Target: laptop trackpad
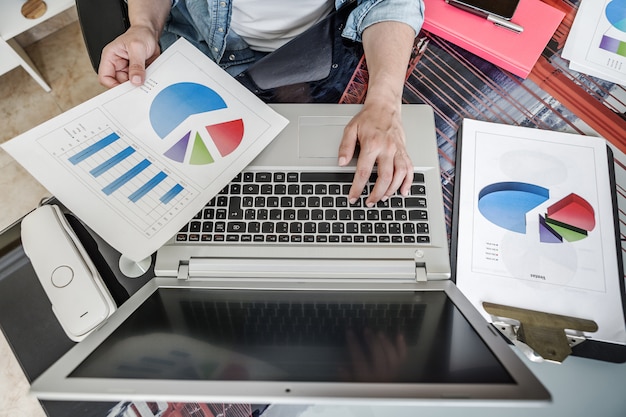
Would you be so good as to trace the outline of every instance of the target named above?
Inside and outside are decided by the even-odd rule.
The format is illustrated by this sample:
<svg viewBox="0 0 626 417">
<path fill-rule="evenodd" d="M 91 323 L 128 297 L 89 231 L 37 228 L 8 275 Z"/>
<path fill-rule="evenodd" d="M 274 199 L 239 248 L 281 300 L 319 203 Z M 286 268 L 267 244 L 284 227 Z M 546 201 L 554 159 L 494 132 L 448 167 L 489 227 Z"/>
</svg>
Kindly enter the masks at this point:
<svg viewBox="0 0 626 417">
<path fill-rule="evenodd" d="M 332 158 L 336 160 L 345 125 L 351 120 L 352 116 L 303 116 L 299 118 L 299 158 Z"/>
</svg>

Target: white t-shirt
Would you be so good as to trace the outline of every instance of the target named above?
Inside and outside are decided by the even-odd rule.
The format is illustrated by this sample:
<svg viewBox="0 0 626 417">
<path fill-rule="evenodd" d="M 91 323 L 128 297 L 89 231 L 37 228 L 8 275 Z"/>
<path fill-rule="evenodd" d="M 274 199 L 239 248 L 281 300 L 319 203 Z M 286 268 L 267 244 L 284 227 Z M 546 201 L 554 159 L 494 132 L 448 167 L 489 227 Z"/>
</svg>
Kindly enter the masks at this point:
<svg viewBox="0 0 626 417">
<path fill-rule="evenodd" d="M 253 50 L 269 52 L 274 50 L 304 31 L 327 15 L 334 8 L 334 0 L 301 0 L 290 2 L 283 0 L 233 0 L 231 26 L 233 30 L 247 42 Z"/>
</svg>

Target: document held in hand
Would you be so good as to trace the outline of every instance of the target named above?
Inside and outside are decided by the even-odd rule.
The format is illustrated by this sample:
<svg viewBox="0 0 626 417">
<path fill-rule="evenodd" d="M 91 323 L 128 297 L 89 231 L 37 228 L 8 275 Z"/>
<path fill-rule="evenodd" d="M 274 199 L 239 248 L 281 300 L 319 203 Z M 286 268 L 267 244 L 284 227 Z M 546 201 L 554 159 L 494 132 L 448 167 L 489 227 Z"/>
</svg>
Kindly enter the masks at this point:
<svg viewBox="0 0 626 417">
<path fill-rule="evenodd" d="M 262 151 L 289 122 L 265 104 L 186 40 L 180 39 L 148 67 L 146 82 L 141 86 L 134 86 L 127 82 L 109 90 L 5 143 L 1 146 L 59 200 L 114 248 L 135 262 L 149 256 L 184 226 L 215 195 Z"/>
<path fill-rule="evenodd" d="M 498 25 L 487 19 L 467 12 L 451 5 L 442 0 L 424 0 L 425 6 L 425 19 L 423 25 L 423 29 L 451 42 L 488 61 L 514 74 L 523 78 L 527 77 L 564 17 L 563 12 L 539 0 L 520 0 L 519 4 L 511 21 L 523 27 L 523 31 L 519 33 Z"/>
<path fill-rule="evenodd" d="M 596 332 L 573 332 L 570 336 L 583 336 L 588 340 L 626 345 L 626 329 L 623 304 L 623 269 L 621 265 L 621 246 L 615 221 L 614 182 L 612 172 L 613 160 L 605 140 L 588 136 L 465 119 L 463 123 L 457 158 L 455 228 L 457 232 L 455 245 L 457 286 L 490 322 L 494 319 L 483 309 L 483 303 L 490 303 L 595 321 L 598 327 Z"/>
</svg>

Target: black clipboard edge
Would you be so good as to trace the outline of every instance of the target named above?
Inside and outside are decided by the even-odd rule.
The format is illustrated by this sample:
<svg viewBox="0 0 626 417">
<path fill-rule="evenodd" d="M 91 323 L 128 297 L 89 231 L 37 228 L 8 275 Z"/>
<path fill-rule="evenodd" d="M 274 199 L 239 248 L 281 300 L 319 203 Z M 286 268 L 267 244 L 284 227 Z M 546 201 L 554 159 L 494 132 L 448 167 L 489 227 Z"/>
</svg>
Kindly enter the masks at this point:
<svg viewBox="0 0 626 417">
<path fill-rule="evenodd" d="M 452 214 L 450 255 L 451 261 L 452 280 L 456 283 L 457 256 L 458 244 L 459 200 L 461 181 L 460 175 L 461 170 L 462 140 L 462 121 L 457 131 L 456 140 L 455 169 Z M 588 340 L 572 347 L 572 356 L 598 360 L 613 363 L 626 363 L 626 345 L 593 340 Z M 614 158 L 611 148 L 607 144 L 607 153 L 613 213 L 615 239 L 617 256 L 620 290 L 622 297 L 622 307 L 624 320 L 626 323 L 626 284 L 624 278 L 624 271 L 618 213 Z M 511 343 L 506 337 L 499 332 L 507 342 Z"/>
</svg>

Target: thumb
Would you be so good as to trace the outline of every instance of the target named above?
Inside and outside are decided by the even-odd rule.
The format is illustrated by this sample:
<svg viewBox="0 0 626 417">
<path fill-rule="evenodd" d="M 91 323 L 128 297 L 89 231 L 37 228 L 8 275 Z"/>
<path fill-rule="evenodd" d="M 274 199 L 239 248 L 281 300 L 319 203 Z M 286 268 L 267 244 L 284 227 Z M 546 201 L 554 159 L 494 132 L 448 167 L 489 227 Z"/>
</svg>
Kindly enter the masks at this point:
<svg viewBox="0 0 626 417">
<path fill-rule="evenodd" d="M 338 162 L 339 166 L 344 166 L 348 164 L 352 159 L 356 148 L 357 138 L 357 130 L 356 126 L 348 125 L 344 130 L 341 142 L 339 147 L 338 154 Z"/>
<path fill-rule="evenodd" d="M 142 85 L 145 80 L 145 71 L 147 58 L 152 55 L 146 51 L 149 46 L 134 42 L 128 46 L 128 59 L 129 63 L 128 70 L 129 79 L 133 85 Z"/>
</svg>

